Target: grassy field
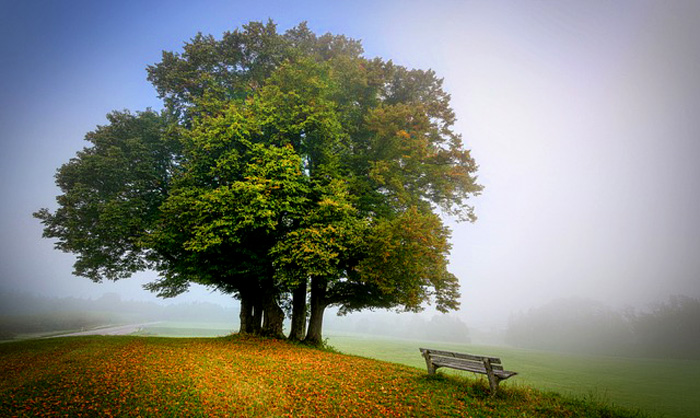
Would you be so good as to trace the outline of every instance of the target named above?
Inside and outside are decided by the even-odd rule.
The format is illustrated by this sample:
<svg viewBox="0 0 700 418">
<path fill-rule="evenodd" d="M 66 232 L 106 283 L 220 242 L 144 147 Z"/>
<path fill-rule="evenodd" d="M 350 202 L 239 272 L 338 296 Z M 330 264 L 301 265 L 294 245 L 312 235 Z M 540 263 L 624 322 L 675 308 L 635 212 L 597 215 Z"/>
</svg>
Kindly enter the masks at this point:
<svg viewBox="0 0 700 418">
<path fill-rule="evenodd" d="M 517 371 L 518 375 L 503 383 L 505 387 L 533 387 L 539 390 L 558 392 L 568 396 L 597 399 L 603 402 L 630 408 L 635 408 L 669 417 L 690 418 L 700 416 L 700 361 L 692 361 L 582 356 L 512 348 L 430 342 L 384 338 L 374 335 L 326 332 L 329 345 L 344 353 L 408 365 L 425 371 L 425 364 L 417 348 L 421 346 L 502 357 L 507 369 Z M 143 334 L 174 337 L 221 336 L 231 332 L 225 324 L 211 324 L 164 322 L 144 329 Z M 444 373 L 475 378 L 472 374 L 443 369 Z"/>
<path fill-rule="evenodd" d="M 122 336 L 89 336 L 13 342 L 0 345 L 0 416 L 302 416 L 445 416 L 476 417 L 629 417 L 643 415 L 621 409 L 521 388 L 509 388 L 492 399 L 484 382 L 454 377 L 428 377 L 425 372 L 412 367 L 303 347 L 280 341 L 235 336 L 220 338 L 166 338 Z"/>
<path fill-rule="evenodd" d="M 592 398 L 613 404 L 640 409 L 670 417 L 700 417 L 700 362 L 694 361 L 639 359 L 569 355 L 511 348 L 423 342 L 383 338 L 358 334 L 328 334 L 328 344 L 343 352 L 386 361 L 390 361 L 425 369 L 425 364 L 418 350 L 419 346 L 478 354 L 483 354 L 501 357 L 507 370 L 518 371 L 518 375 L 503 383 L 507 387 L 520 387 L 531 386 L 538 389 L 555 391 L 567 395 Z M 463 372 L 449 370 L 447 373 L 458 375 Z"/>
</svg>

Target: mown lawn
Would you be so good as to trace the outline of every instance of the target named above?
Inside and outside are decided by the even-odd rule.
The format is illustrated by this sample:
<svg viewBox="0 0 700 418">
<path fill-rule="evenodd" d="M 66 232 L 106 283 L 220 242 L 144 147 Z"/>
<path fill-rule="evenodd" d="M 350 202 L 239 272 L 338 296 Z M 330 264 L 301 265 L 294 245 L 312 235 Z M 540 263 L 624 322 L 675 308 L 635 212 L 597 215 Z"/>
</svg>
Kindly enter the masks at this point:
<svg viewBox="0 0 700 418">
<path fill-rule="evenodd" d="M 613 417 L 642 416 L 631 412 L 549 394 L 542 394 L 527 388 L 505 390 L 495 398 L 490 397 L 484 382 L 441 376 L 429 379 L 425 372 L 411 367 L 298 346 L 280 341 L 235 336 L 222 338 L 172 338 L 91 336 L 14 342 L 0 345 L 0 416 L 325 416 L 432 416 L 499 417 L 566 416 Z"/>
<path fill-rule="evenodd" d="M 391 361 L 419 368 L 425 370 L 425 364 L 418 350 L 418 346 L 479 354 L 486 354 L 501 357 L 506 368 L 520 373 L 505 383 L 510 387 L 526 386 L 576 397 L 594 398 L 602 402 L 634 408 L 670 417 L 687 418 L 700 417 L 700 362 L 668 359 L 649 359 L 576 355 L 503 347 L 495 347 L 437 342 L 421 342 L 355 334 L 329 333 L 329 344 L 341 351 L 386 361 Z M 448 370 L 446 374 L 469 375 L 464 372 Z"/>
</svg>

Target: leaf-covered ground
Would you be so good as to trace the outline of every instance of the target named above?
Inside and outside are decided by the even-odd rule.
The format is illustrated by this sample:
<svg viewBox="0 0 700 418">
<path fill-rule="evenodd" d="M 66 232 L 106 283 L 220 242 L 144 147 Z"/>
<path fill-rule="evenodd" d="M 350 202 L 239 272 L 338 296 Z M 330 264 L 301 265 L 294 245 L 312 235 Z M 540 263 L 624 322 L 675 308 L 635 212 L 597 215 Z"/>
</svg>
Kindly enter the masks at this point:
<svg viewBox="0 0 700 418">
<path fill-rule="evenodd" d="M 39 340 L 0 344 L 0 416 L 295 416 L 436 416 L 485 417 L 580 416 L 603 417 L 634 416 L 638 414 L 589 402 L 567 399 L 530 390 L 505 388 L 496 398 L 490 397 L 484 379 L 466 380 L 440 376 L 430 378 L 419 369 L 299 346 L 281 341 L 235 336 L 215 339 L 199 338 L 176 339 L 133 337 L 82 337 Z"/>
</svg>

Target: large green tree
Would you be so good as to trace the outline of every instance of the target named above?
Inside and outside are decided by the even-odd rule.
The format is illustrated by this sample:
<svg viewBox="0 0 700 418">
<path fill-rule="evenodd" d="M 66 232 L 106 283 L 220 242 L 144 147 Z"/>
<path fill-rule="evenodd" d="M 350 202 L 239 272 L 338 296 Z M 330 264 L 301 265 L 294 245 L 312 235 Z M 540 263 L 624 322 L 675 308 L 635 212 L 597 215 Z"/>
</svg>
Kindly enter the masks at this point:
<svg viewBox="0 0 700 418">
<path fill-rule="evenodd" d="M 200 34 L 186 44 L 182 53 L 164 52 L 162 61 L 148 68 L 149 78 L 166 104 L 162 116 L 152 112 L 111 114 L 109 125 L 87 135 L 93 144 L 60 169 L 56 179 L 63 192 L 55 213 L 43 209 L 36 214 L 45 225 L 44 236 L 58 239 L 57 248 L 78 254 L 76 273 L 97 280 L 123 278 L 140 269 L 156 268 L 161 278 L 146 287 L 166 297 L 184 292 L 190 283 L 199 283 L 234 295 L 241 300 L 241 331 L 282 335 L 283 306 L 291 306 L 292 326 L 290 337 L 320 343 L 324 309 L 335 304 L 343 312 L 374 307 L 417 310 L 432 299 L 441 311 L 458 308 L 458 280 L 446 270 L 450 234 L 437 215 L 439 211 L 474 221 L 473 210 L 465 201 L 482 189 L 475 181 L 476 165 L 453 128 L 454 115 L 440 81 L 432 71 L 411 70 L 380 59 L 365 59 L 359 42 L 330 34 L 317 37 L 303 24 L 282 34 L 271 23 L 251 23 L 218 39 Z M 311 305 L 311 316 L 306 327 L 307 300 Z"/>
</svg>

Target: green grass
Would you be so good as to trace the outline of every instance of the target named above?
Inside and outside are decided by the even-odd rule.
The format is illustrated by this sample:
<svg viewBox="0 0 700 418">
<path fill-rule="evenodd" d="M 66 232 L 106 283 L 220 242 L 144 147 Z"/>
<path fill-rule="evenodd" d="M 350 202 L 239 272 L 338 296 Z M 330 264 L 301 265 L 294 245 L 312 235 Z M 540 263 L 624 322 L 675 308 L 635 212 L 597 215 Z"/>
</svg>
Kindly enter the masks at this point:
<svg viewBox="0 0 700 418">
<path fill-rule="evenodd" d="M 700 417 L 700 361 L 692 361 L 582 356 L 511 348 L 443 343 L 434 343 L 384 338 L 357 334 L 337 334 L 329 333 L 328 343 L 340 351 L 386 361 L 390 361 L 425 369 L 425 364 L 418 350 L 419 346 L 501 357 L 506 369 L 520 373 L 502 384 L 507 387 L 533 387 L 541 390 L 558 392 L 568 396 L 598 399 L 604 402 L 661 414 L 670 417 Z M 448 374 L 467 374 L 462 372 L 448 370 Z"/>
<path fill-rule="evenodd" d="M 393 416 L 530 417 L 631 417 L 644 415 L 590 400 L 574 399 L 526 388 L 507 388 L 494 397 L 489 396 L 487 386 L 483 381 L 443 375 L 428 377 L 424 371 L 411 367 L 295 345 L 283 341 L 234 336 L 222 338 L 164 338 L 127 336 L 113 337 L 91 336 L 12 342 L 0 345 L 0 416 L 181 416 L 185 417 L 234 416 L 340 416 L 344 417 Z"/>
</svg>

